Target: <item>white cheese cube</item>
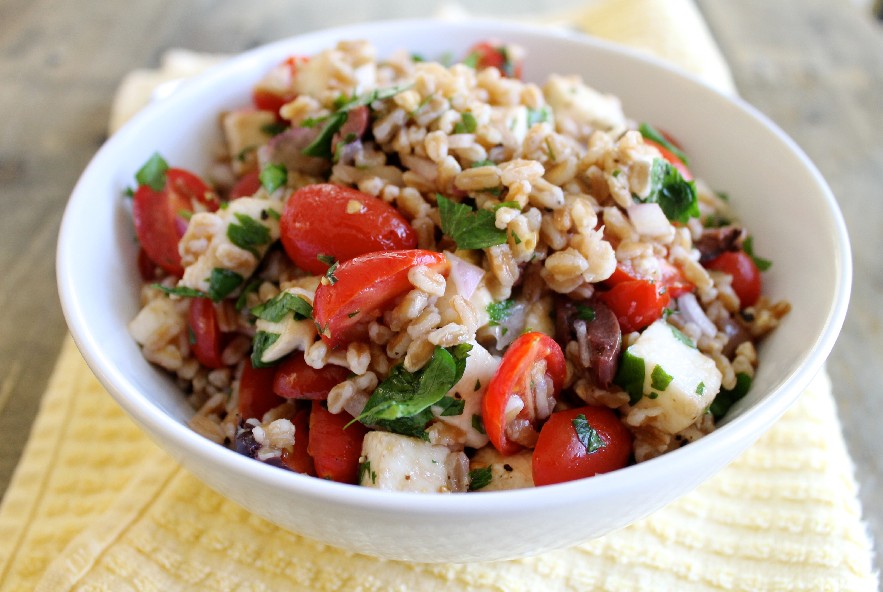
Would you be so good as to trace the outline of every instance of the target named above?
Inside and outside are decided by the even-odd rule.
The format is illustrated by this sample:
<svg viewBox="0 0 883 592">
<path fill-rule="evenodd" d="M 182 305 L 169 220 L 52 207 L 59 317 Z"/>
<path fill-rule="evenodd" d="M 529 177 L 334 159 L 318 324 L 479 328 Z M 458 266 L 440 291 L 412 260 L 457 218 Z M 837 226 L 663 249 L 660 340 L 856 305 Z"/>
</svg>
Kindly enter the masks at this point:
<svg viewBox="0 0 883 592">
<path fill-rule="evenodd" d="M 366 435 L 363 442 L 361 458 L 362 467 L 360 485 L 388 490 L 424 493 L 436 493 L 462 490 L 461 479 L 453 473 L 460 462 L 459 457 L 466 455 L 451 452 L 446 446 L 434 445 L 419 439 L 387 432 L 373 431 Z"/>
<path fill-rule="evenodd" d="M 489 483 L 479 491 L 494 491 L 533 487 L 534 483 L 532 477 L 532 451 L 526 450 L 505 457 L 490 445 L 479 450 L 470 461 L 470 471 L 491 467 L 491 478 Z"/>
<path fill-rule="evenodd" d="M 267 143 L 272 136 L 264 130 L 276 121 L 274 112 L 252 109 L 240 109 L 225 113 L 222 117 L 222 126 L 231 162 L 236 173 L 240 174 L 255 167 L 257 148 Z"/>
<path fill-rule="evenodd" d="M 584 124 L 596 129 L 616 134 L 626 129 L 626 119 L 619 99 L 612 95 L 605 95 L 584 84 L 579 75 L 563 76 L 552 74 L 543 88 L 545 99 L 555 112 L 556 124 L 563 123 L 570 120 L 577 124 Z"/>
<path fill-rule="evenodd" d="M 626 353 L 644 361 L 643 397 L 634 407 L 640 409 L 651 409 L 658 414 L 648 417 L 646 423 L 671 434 L 684 430 L 696 421 L 712 402 L 719 391 L 722 377 L 713 360 L 678 338 L 673 327 L 661 319 L 648 327 Z"/>
</svg>

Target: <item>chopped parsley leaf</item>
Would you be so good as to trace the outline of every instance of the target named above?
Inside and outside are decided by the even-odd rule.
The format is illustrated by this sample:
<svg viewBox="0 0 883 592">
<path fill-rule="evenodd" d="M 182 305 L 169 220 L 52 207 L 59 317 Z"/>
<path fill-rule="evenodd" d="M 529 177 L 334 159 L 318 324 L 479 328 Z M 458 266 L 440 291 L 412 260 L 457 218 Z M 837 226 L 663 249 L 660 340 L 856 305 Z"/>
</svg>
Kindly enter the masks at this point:
<svg viewBox="0 0 883 592">
<path fill-rule="evenodd" d="M 289 313 L 293 313 L 295 319 L 300 320 L 311 318 L 313 309 L 310 303 L 301 296 L 286 291 L 280 293 L 271 299 L 264 303 L 251 309 L 251 313 L 257 317 L 263 320 L 275 323 L 282 321 Z"/>
<path fill-rule="evenodd" d="M 527 127 L 529 128 L 538 123 L 547 122 L 551 120 L 551 113 L 547 105 L 544 105 L 538 109 L 528 109 L 527 116 Z"/>
<path fill-rule="evenodd" d="M 472 163 L 470 168 L 477 168 L 485 166 L 496 166 L 497 163 L 489 159 L 482 160 L 476 161 Z"/>
<path fill-rule="evenodd" d="M 595 319 L 596 314 L 594 309 L 586 305 L 582 304 L 576 304 L 577 318 L 583 320 L 591 322 Z"/>
<path fill-rule="evenodd" d="M 469 482 L 468 491 L 477 491 L 489 485 L 492 480 L 493 475 L 491 466 L 480 468 L 469 470 Z"/>
<path fill-rule="evenodd" d="M 505 243 L 508 235 L 505 230 L 498 229 L 495 224 L 495 214 L 491 211 L 482 209 L 476 210 L 465 204 L 460 204 L 448 199 L 437 193 L 437 200 L 443 233 L 453 240 L 459 249 L 480 249 Z"/>
<path fill-rule="evenodd" d="M 675 338 L 679 341 L 690 347 L 695 349 L 696 347 L 692 340 L 676 327 L 669 325 L 670 328 Z"/>
<path fill-rule="evenodd" d="M 287 182 L 287 170 L 284 165 L 271 163 L 264 166 L 259 175 L 260 182 L 267 193 L 272 193 L 279 188 L 284 186 Z"/>
<path fill-rule="evenodd" d="M 722 419 L 733 405 L 747 394 L 752 384 L 752 378 L 748 374 L 740 372 L 736 374 L 736 384 L 733 389 L 721 389 L 714 399 L 709 408 L 716 421 Z"/>
<path fill-rule="evenodd" d="M 338 280 L 334 274 L 340 264 L 335 260 L 330 266 L 326 272 L 324 277 L 330 285 L 334 285 Z"/>
<path fill-rule="evenodd" d="M 266 363 L 261 360 L 266 350 L 270 348 L 279 338 L 281 334 L 262 331 L 258 331 L 255 335 L 253 341 L 253 349 L 251 357 L 252 366 L 256 368 L 269 367 L 273 362 Z"/>
<path fill-rule="evenodd" d="M 512 314 L 515 303 L 513 299 L 496 302 L 491 302 L 486 307 L 490 320 L 489 322 L 489 326 L 498 326 L 508 318 Z"/>
<path fill-rule="evenodd" d="M 261 258 L 257 247 L 271 243 L 271 238 L 269 229 L 246 214 L 238 213 L 233 214 L 239 223 L 232 223 L 228 226 L 227 233 L 228 238 L 237 246 L 252 253 L 257 259 Z"/>
<path fill-rule="evenodd" d="M 376 484 L 377 473 L 371 469 L 370 461 L 367 461 L 359 463 L 358 479 L 359 483 L 363 483 L 366 481 L 366 477 L 370 478 L 372 484 Z"/>
<path fill-rule="evenodd" d="M 141 168 L 136 172 L 135 177 L 139 185 L 145 185 L 151 187 L 153 190 L 158 192 L 164 189 L 166 182 L 166 174 L 169 168 L 168 164 L 158 152 L 154 152 Z"/>
<path fill-rule="evenodd" d="M 199 290 L 183 286 L 176 286 L 171 288 L 155 282 L 151 287 L 158 289 L 169 295 L 173 295 L 188 298 L 211 298 L 208 294 Z"/>
<path fill-rule="evenodd" d="M 468 133 L 474 133 L 477 128 L 477 121 L 472 113 L 468 112 L 461 113 L 461 121 L 456 124 L 453 132 L 457 134 Z"/>
<path fill-rule="evenodd" d="M 477 51 L 473 51 L 463 60 L 463 64 L 474 69 L 476 69 L 479 61 L 482 55 Z"/>
<path fill-rule="evenodd" d="M 472 419 L 472 427 L 478 432 L 483 435 L 486 434 L 485 427 L 484 429 L 483 419 L 481 415 L 477 414 L 473 414 Z"/>
<path fill-rule="evenodd" d="M 588 455 L 606 447 L 607 443 L 596 430 L 588 421 L 585 414 L 580 413 L 571 422 L 576 433 L 578 439 L 585 449 Z"/>
<path fill-rule="evenodd" d="M 222 300 L 238 288 L 244 281 L 243 276 L 231 270 L 220 268 L 214 268 L 209 278 L 209 289 L 208 294 L 211 299 L 216 302 Z"/>
<path fill-rule="evenodd" d="M 705 391 L 706 386 L 705 386 L 704 382 L 699 382 L 695 390 L 695 394 L 699 396 L 703 396 Z"/>
<path fill-rule="evenodd" d="M 264 133 L 270 136 L 275 136 L 287 130 L 289 126 L 287 124 L 280 122 L 274 122 L 262 125 L 260 129 Z"/>
<path fill-rule="evenodd" d="M 643 396 L 643 392 L 645 375 L 645 363 L 644 359 L 636 356 L 627 349 L 622 354 L 618 370 L 614 378 L 614 383 L 621 387 L 630 397 L 630 404 L 633 405 L 640 401 Z"/>
<path fill-rule="evenodd" d="M 755 255 L 753 249 L 753 236 L 748 236 L 743 242 L 743 250 L 753 260 L 759 271 L 767 271 L 772 265 L 772 261 L 767 259 L 762 258 Z"/>
<path fill-rule="evenodd" d="M 670 220 L 685 223 L 692 217 L 696 217 L 700 215 L 695 185 L 694 181 L 686 181 L 680 174 L 675 167 L 663 159 L 659 158 L 653 160 L 651 171 L 651 190 L 648 196 L 643 199 L 635 197 L 640 203 L 658 203 L 666 216 Z"/>
<path fill-rule="evenodd" d="M 659 391 L 665 391 L 674 378 L 666 372 L 661 366 L 657 364 L 651 373 L 651 388 L 655 389 Z"/>
</svg>

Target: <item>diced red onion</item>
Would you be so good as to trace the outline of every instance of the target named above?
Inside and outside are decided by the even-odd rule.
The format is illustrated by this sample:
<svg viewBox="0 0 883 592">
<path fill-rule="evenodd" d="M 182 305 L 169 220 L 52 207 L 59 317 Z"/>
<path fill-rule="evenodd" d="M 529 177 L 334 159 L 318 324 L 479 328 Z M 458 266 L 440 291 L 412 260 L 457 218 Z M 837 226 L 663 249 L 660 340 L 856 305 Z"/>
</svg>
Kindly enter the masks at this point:
<svg viewBox="0 0 883 592">
<path fill-rule="evenodd" d="M 717 328 L 713 322 L 707 316 L 693 293 L 686 293 L 677 298 L 678 306 L 680 311 L 688 322 L 694 322 L 705 336 L 714 337 L 717 332 Z"/>
<path fill-rule="evenodd" d="M 446 255 L 451 265 L 450 277 L 454 283 L 458 294 L 467 300 L 471 298 L 482 279 L 485 273 L 484 269 L 468 262 L 461 258 L 447 251 Z"/>
</svg>

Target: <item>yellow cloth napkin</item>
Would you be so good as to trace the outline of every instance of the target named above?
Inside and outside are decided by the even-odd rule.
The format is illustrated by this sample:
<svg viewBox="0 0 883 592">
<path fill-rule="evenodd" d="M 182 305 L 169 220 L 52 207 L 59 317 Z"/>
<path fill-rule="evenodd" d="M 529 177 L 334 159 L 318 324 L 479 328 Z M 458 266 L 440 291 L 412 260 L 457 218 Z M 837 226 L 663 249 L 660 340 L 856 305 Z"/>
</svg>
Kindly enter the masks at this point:
<svg viewBox="0 0 883 592">
<path fill-rule="evenodd" d="M 0 591 L 253 590 L 476 590 L 876 590 L 877 578 L 871 568 L 871 543 L 862 524 L 852 465 L 844 444 L 827 375 L 822 372 L 793 407 L 764 437 L 723 471 L 690 494 L 648 518 L 608 536 L 576 547 L 516 561 L 462 565 L 424 565 L 374 559 L 329 547 L 273 526 L 212 491 L 184 470 L 144 436 L 100 386 L 69 339 L 65 342 L 21 462 L 0 507 Z M 732 82 L 691 0 L 602 0 L 569 20 L 596 34 L 654 49 L 726 89 Z M 679 59 L 663 48 L 679 46 L 671 37 L 685 39 L 691 59 Z M 657 26 L 665 22 L 692 23 L 690 28 Z"/>
</svg>

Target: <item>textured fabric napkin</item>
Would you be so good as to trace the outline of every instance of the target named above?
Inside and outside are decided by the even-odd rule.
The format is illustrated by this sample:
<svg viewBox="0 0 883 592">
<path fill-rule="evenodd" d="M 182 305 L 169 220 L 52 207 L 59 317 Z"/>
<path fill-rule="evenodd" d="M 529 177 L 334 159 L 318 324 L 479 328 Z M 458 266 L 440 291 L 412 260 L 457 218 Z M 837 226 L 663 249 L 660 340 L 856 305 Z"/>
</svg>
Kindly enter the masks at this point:
<svg viewBox="0 0 883 592">
<path fill-rule="evenodd" d="M 693 492 L 655 514 L 611 535 L 576 547 L 517 561 L 460 565 L 426 565 L 380 560 L 339 550 L 282 530 L 220 496 L 181 468 L 137 429 L 94 378 L 70 339 L 66 340 L 21 461 L 0 508 L 0 591 L 305 590 L 315 591 L 370 590 L 877 590 L 877 577 L 871 569 L 871 543 L 863 526 L 851 461 L 843 440 L 827 374 L 820 374 L 792 408 L 771 430 L 727 468 Z M 729 73 L 691 0 L 604 0 L 568 17 L 567 22 L 594 34 L 644 48 L 678 63 L 726 90 L 733 90 Z M 125 80 L 111 125 L 117 125 L 146 101 L 157 84 L 193 73 L 207 62 L 198 55 L 174 53 L 160 72 L 140 72 Z"/>
</svg>

